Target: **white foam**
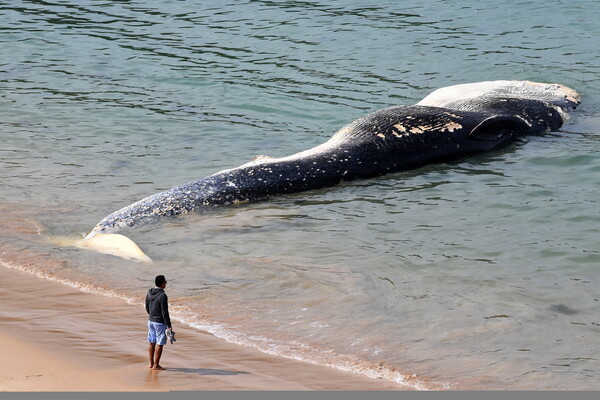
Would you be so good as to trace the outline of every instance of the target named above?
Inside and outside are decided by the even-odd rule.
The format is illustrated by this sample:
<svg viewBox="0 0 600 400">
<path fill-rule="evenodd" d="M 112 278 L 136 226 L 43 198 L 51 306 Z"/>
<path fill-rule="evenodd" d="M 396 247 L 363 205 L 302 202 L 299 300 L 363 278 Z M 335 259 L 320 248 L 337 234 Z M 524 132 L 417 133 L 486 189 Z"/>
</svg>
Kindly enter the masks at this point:
<svg viewBox="0 0 600 400">
<path fill-rule="evenodd" d="M 5 267 L 11 269 L 31 274 L 39 278 L 62 284 L 79 290 L 85 293 L 101 295 L 121 299 L 130 304 L 138 304 L 139 302 L 134 300 L 134 299 L 123 295 L 111 290 L 90 284 L 86 283 L 69 281 L 69 280 L 58 277 L 36 269 L 4 261 L 0 259 L 0 265 Z"/>
<path fill-rule="evenodd" d="M 208 332 L 217 337 L 230 343 L 255 348 L 267 354 L 321 366 L 326 366 L 347 372 L 359 374 L 373 379 L 390 381 L 417 390 L 446 390 L 451 388 L 451 384 L 444 382 L 435 382 L 429 385 L 419 380 L 416 375 L 407 375 L 388 367 L 364 361 L 353 355 L 339 354 L 332 350 L 325 351 L 300 342 L 282 343 L 263 336 L 249 336 L 221 325 L 217 325 L 206 321 L 188 322 L 184 322 L 194 328 Z"/>
</svg>

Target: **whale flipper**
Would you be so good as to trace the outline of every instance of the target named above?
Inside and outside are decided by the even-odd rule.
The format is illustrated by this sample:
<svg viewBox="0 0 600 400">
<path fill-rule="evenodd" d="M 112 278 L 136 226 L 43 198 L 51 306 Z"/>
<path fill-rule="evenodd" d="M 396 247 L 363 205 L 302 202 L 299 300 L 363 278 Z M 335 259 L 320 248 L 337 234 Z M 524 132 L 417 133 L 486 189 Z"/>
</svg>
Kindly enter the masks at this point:
<svg viewBox="0 0 600 400">
<path fill-rule="evenodd" d="M 119 234 L 98 234 L 80 241 L 76 243 L 76 247 L 94 250 L 104 254 L 108 254 L 131 260 L 148 263 L 152 263 L 152 259 L 145 254 L 139 247 L 138 245 L 126 236 Z"/>
<path fill-rule="evenodd" d="M 512 135 L 516 132 L 523 132 L 528 130 L 531 125 L 521 118 L 510 116 L 494 116 L 485 120 L 478 125 L 469 133 L 469 137 L 474 140 L 491 141 L 497 141 L 503 136 L 508 135 Z"/>
</svg>

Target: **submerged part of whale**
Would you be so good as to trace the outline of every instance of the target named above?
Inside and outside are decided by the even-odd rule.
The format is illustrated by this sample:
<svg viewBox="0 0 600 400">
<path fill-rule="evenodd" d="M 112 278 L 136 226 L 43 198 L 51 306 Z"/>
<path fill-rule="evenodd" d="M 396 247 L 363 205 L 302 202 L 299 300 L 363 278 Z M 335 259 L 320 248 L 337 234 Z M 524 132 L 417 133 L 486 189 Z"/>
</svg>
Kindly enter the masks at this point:
<svg viewBox="0 0 600 400">
<path fill-rule="evenodd" d="M 579 105 L 579 95 L 573 90 L 562 85 L 517 81 L 492 81 L 446 87 L 435 91 L 414 106 L 396 106 L 369 114 L 343 127 L 326 142 L 309 150 L 281 158 L 259 157 L 239 167 L 222 171 L 200 180 L 182 185 L 148 197 L 112 213 L 100 221 L 85 239 L 90 240 L 98 234 L 112 234 L 168 216 L 179 215 L 213 205 L 225 205 L 265 199 L 273 195 L 298 192 L 332 186 L 342 181 L 367 178 L 490 150 L 523 135 L 535 134 L 558 129 L 567 120 L 569 110 Z"/>
</svg>

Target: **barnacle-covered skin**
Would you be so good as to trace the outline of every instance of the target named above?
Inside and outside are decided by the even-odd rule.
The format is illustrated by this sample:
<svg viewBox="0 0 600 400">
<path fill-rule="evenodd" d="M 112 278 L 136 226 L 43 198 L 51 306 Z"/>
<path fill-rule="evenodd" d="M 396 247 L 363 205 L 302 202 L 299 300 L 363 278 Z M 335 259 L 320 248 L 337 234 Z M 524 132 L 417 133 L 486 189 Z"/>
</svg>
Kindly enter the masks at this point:
<svg viewBox="0 0 600 400">
<path fill-rule="evenodd" d="M 493 81 L 439 89 L 414 106 L 397 106 L 371 113 L 343 127 L 325 143 L 311 149 L 282 158 L 260 157 L 237 168 L 222 171 L 200 180 L 181 185 L 143 199 L 111 214 L 99 222 L 88 236 L 92 237 L 98 233 L 114 233 L 168 216 L 180 215 L 209 206 L 226 205 L 266 199 L 270 196 L 316 189 L 337 185 L 340 181 L 368 178 L 391 172 L 415 168 L 427 164 L 456 158 L 493 149 L 517 137 L 557 129 L 565 122 L 568 110 L 576 107 L 579 102 L 579 94 L 564 86 L 514 81 Z"/>
</svg>

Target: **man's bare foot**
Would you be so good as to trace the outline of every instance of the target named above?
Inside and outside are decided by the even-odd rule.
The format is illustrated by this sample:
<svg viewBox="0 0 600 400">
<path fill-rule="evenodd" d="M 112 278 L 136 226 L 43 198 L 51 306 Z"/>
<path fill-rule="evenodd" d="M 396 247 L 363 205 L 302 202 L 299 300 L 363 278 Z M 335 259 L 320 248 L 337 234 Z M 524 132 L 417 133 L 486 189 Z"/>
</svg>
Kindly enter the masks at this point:
<svg viewBox="0 0 600 400">
<path fill-rule="evenodd" d="M 154 365 L 153 366 L 152 364 L 148 366 L 150 367 L 148 368 L 153 369 Z"/>
<path fill-rule="evenodd" d="M 165 368 L 163 368 L 163 367 L 159 365 L 156 365 L 152 368 L 155 370 L 165 370 Z"/>
</svg>

